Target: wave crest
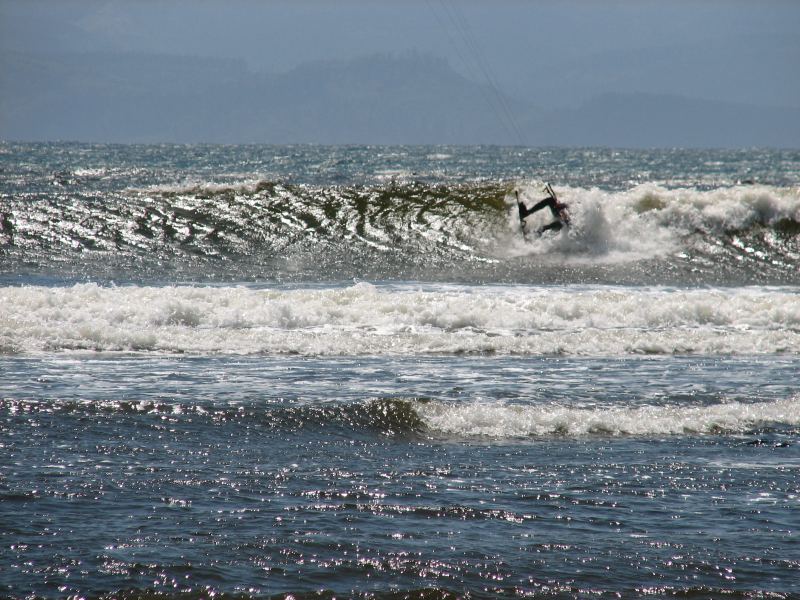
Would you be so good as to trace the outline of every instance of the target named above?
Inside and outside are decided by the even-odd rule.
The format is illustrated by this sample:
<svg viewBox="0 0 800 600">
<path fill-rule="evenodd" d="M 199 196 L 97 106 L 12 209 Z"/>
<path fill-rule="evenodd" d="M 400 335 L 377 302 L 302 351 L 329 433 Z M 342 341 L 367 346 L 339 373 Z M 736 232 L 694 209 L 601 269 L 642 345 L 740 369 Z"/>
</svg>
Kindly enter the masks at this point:
<svg viewBox="0 0 800 600">
<path fill-rule="evenodd" d="M 662 405 L 658 406 L 581 408 L 553 405 L 517 405 L 502 403 L 455 404 L 434 402 L 418 407 L 422 421 L 433 431 L 452 435 L 503 438 L 539 436 L 565 436 L 569 437 L 590 435 L 619 436 L 683 435 L 688 434 L 743 434 L 778 427 L 797 428 L 800 424 L 800 398 L 796 397 L 772 402 L 748 403 L 734 402 L 704 406 Z"/>
</svg>

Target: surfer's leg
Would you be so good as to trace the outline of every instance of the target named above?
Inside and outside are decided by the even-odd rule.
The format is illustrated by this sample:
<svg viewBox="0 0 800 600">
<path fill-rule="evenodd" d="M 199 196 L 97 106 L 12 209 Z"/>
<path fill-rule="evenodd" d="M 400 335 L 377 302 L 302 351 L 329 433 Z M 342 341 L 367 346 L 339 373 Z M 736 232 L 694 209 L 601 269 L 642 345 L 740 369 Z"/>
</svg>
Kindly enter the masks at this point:
<svg viewBox="0 0 800 600">
<path fill-rule="evenodd" d="M 559 220 L 558 220 L 544 226 L 537 231 L 541 234 L 546 231 L 560 231 L 563 227 L 563 223 Z"/>
<path fill-rule="evenodd" d="M 532 207 L 528 209 L 522 202 L 518 201 L 519 218 L 521 220 L 534 213 L 544 207 L 550 205 L 550 198 L 548 198 L 539 202 Z"/>
<path fill-rule="evenodd" d="M 519 218 L 521 221 L 530 215 L 546 207 L 549 207 L 554 216 L 558 217 L 557 203 L 555 198 L 549 195 L 548 197 L 540 201 L 528 209 L 522 202 L 518 200 L 518 204 Z"/>
<path fill-rule="evenodd" d="M 542 200 L 529 209 L 528 215 L 546 207 L 549 207 L 551 211 L 557 210 L 556 207 L 556 200 L 552 196 L 548 196 L 548 197 Z"/>
</svg>

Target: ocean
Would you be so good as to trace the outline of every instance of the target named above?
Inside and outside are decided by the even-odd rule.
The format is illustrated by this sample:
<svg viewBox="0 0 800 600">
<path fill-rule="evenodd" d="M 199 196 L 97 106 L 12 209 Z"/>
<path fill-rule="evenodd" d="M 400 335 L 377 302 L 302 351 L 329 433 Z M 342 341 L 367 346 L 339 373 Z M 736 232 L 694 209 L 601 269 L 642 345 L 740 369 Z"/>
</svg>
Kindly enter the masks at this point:
<svg viewBox="0 0 800 600">
<path fill-rule="evenodd" d="M 632 598 L 800 598 L 800 151 L 545 149 L 490 147 L 143 146 L 5 142 L 0 144 L 0 592 L 2 598 Z M 537 212 L 521 230 L 515 195 L 529 205 L 542 198 L 547 181 L 569 209 L 570 227 L 537 234 L 549 216 Z"/>
</svg>

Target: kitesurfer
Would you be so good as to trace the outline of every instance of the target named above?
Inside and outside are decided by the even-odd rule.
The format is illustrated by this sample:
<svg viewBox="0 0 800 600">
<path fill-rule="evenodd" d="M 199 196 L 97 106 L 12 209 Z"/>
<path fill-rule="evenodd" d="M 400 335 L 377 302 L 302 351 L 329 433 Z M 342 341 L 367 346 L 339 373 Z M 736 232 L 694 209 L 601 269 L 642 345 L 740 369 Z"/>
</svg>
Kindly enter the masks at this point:
<svg viewBox="0 0 800 600">
<path fill-rule="evenodd" d="M 528 216 L 547 206 L 556 220 L 540 228 L 537 232 L 540 234 L 546 231 L 559 231 L 565 226 L 569 225 L 570 220 L 567 211 L 567 205 L 558 200 L 551 186 L 548 184 L 545 188 L 549 195 L 529 208 L 519 199 L 519 192 L 515 189 L 515 194 L 517 201 L 520 222 L 524 225 L 524 219 Z"/>
</svg>

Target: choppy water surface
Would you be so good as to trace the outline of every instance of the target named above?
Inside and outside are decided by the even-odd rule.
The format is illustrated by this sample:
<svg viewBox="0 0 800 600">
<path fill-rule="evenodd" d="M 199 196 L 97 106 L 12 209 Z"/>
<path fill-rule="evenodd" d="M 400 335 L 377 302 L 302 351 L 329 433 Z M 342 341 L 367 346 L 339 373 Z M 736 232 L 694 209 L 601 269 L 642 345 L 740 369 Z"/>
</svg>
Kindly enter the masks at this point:
<svg viewBox="0 0 800 600">
<path fill-rule="evenodd" d="M 2 144 L 0 160 L 0 596 L 15 598 L 264 597 L 490 598 L 497 597 L 605 597 L 792 598 L 800 595 L 800 387 L 800 154 L 793 152 L 538 150 L 481 148 L 152 147 Z M 520 231 L 513 192 L 532 202 L 548 179 L 570 208 L 572 228 L 541 236 Z"/>
<path fill-rule="evenodd" d="M 784 359 L 400 359 L 179 359 L 50 359 L 3 359 L 7 393 L 3 403 L 2 518 L 6 589 L 54 595 L 152 589 L 169 594 L 209 588 L 251 594 L 329 590 L 346 595 L 397 590 L 419 596 L 425 588 L 479 597 L 526 594 L 561 595 L 607 591 L 764 591 L 796 592 L 800 406 L 795 385 L 796 361 Z"/>
</svg>

